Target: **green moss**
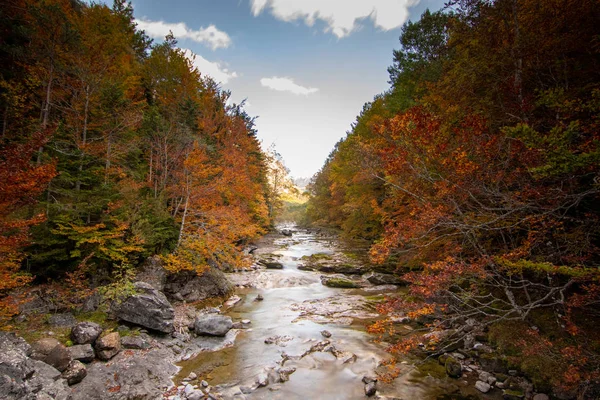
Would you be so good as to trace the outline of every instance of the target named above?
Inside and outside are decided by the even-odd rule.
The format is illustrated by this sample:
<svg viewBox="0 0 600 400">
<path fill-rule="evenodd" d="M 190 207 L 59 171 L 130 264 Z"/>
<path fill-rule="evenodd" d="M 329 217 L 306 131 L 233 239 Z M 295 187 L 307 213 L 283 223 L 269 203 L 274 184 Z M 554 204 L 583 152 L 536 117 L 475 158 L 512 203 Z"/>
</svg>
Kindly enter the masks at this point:
<svg viewBox="0 0 600 400">
<path fill-rule="evenodd" d="M 88 321 L 96 323 L 102 326 L 106 324 L 107 322 L 108 314 L 105 312 L 99 310 L 94 312 L 82 313 L 76 315 L 76 319 L 81 322 Z"/>
<path fill-rule="evenodd" d="M 422 376 L 431 376 L 437 379 L 442 379 L 446 377 L 446 371 L 444 366 L 440 365 L 438 361 L 433 359 L 430 359 L 417 366 L 417 369 Z"/>
<path fill-rule="evenodd" d="M 325 286 L 336 288 L 358 288 L 359 286 L 358 284 L 350 280 L 345 279 L 341 278 L 333 278 L 326 281 L 325 282 Z"/>
</svg>

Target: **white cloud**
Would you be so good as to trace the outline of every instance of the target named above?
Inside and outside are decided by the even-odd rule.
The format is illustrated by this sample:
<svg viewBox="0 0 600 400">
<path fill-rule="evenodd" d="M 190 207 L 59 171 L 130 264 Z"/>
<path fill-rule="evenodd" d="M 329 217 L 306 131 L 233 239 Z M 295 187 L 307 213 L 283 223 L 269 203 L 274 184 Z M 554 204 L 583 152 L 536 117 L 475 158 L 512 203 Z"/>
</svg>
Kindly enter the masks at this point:
<svg viewBox="0 0 600 400">
<path fill-rule="evenodd" d="M 183 49 L 184 53 L 192 62 L 195 67 L 200 71 L 201 75 L 207 75 L 213 78 L 217 82 L 219 82 L 223 84 L 227 84 L 231 79 L 238 77 L 237 73 L 233 71 L 229 71 L 222 63 L 218 62 L 212 62 L 206 59 L 201 56 L 194 54 L 191 50 L 187 49 Z"/>
<path fill-rule="evenodd" d="M 350 35 L 353 31 L 359 28 L 358 19 L 365 18 L 371 19 L 376 27 L 386 31 L 400 27 L 408 19 L 408 7 L 418 4 L 421 0 L 303 0 L 299 1 L 291 0 L 251 0 L 252 11 L 255 17 L 267 10 L 277 18 L 287 22 L 298 20 L 303 20 L 308 26 L 312 26 L 316 20 L 321 20 L 327 24 L 326 32 L 331 32 L 339 38 Z"/>
<path fill-rule="evenodd" d="M 273 77 L 271 78 L 262 78 L 260 81 L 262 86 L 267 87 L 273 90 L 280 91 L 287 91 L 297 95 L 307 95 L 318 92 L 319 88 L 310 88 L 304 87 L 295 83 L 292 78 L 282 77 Z"/>
<path fill-rule="evenodd" d="M 176 39 L 189 39 L 197 42 L 206 44 L 214 50 L 221 48 L 228 48 L 231 44 L 231 40 L 229 36 L 226 32 L 221 31 L 213 25 L 209 25 L 206 29 L 202 27 L 197 30 L 192 30 L 184 22 L 170 23 L 162 21 L 153 21 L 145 19 L 136 19 L 139 28 L 144 30 L 150 37 L 162 39 L 171 31 Z"/>
</svg>

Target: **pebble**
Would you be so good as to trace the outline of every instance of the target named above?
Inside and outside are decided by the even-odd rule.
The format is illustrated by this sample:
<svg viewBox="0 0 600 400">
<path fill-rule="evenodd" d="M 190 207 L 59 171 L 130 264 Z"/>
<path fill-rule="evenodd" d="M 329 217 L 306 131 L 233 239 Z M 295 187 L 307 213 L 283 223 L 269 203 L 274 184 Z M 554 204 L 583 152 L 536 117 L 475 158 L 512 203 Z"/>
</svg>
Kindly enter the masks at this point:
<svg viewBox="0 0 600 400">
<path fill-rule="evenodd" d="M 202 380 L 201 383 L 202 387 L 206 387 L 205 388 L 209 386 L 208 382 L 204 380 Z"/>
<path fill-rule="evenodd" d="M 192 372 L 188 375 L 187 379 L 190 380 L 195 380 L 197 378 L 197 374 L 193 372 Z"/>
<path fill-rule="evenodd" d="M 322 336 L 326 338 L 330 338 L 332 336 L 331 332 L 328 331 L 328 330 L 324 330 L 320 332 Z"/>
</svg>

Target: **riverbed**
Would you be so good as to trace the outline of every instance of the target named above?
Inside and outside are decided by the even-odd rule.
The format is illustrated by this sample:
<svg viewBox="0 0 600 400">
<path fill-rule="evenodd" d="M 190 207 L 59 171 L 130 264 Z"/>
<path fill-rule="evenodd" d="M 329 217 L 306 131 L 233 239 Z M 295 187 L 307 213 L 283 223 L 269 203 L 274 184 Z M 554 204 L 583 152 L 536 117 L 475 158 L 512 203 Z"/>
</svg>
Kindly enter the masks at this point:
<svg viewBox="0 0 600 400">
<path fill-rule="evenodd" d="M 234 346 L 215 352 L 205 352 L 178 365 L 181 369 L 175 379 L 176 383 L 193 372 L 219 390 L 226 398 L 255 399 L 356 399 L 365 397 L 364 376 L 373 377 L 377 368 L 390 356 L 385 351 L 386 344 L 377 342 L 375 337 L 366 332 L 366 326 L 379 318 L 374 306 L 386 295 L 397 293 L 405 289 L 392 286 L 370 286 L 360 289 L 344 289 L 327 287 L 321 283 L 322 273 L 297 269 L 309 255 L 326 255 L 332 259 L 351 256 L 360 263 L 363 248 L 348 248 L 348 244 L 320 232 L 292 228 L 293 234 L 289 237 L 273 234 L 264 238 L 253 253 L 257 260 L 266 256 L 276 259 L 282 269 L 259 269 L 229 274 L 229 278 L 237 286 L 236 295 L 242 299 L 226 312 L 235 321 L 244 321 L 247 328 L 239 330 Z M 414 360 L 406 359 L 400 364 L 403 374 L 388 385 L 378 381 L 378 398 L 424 399 L 459 398 L 455 396 L 466 383 L 429 373 L 412 366 Z M 295 370 L 286 382 L 276 382 L 259 388 L 256 382 L 269 371 L 282 366 Z M 309 351 L 321 345 L 335 351 Z"/>
</svg>

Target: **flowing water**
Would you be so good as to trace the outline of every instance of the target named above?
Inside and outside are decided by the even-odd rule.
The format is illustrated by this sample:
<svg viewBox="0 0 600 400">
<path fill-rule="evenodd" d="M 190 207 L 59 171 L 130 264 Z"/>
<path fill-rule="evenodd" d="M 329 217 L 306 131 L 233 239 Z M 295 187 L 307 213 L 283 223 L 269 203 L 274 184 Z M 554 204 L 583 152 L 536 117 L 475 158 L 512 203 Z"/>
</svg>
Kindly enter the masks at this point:
<svg viewBox="0 0 600 400">
<path fill-rule="evenodd" d="M 269 367 L 275 367 L 285 355 L 298 356 L 315 344 L 325 339 L 320 332 L 326 328 L 332 335 L 330 341 L 339 350 L 357 355 L 355 362 L 344 363 L 329 352 L 314 352 L 299 360 L 286 362 L 285 366 L 294 366 L 296 370 L 287 382 L 260 388 L 238 398 L 255 399 L 354 399 L 365 398 L 362 376 L 373 375 L 380 362 L 388 357 L 382 344 L 375 343 L 374 338 L 365 331 L 365 325 L 376 317 L 371 300 L 378 298 L 379 293 L 361 290 L 329 288 L 321 284 L 319 273 L 297 270 L 301 257 L 319 253 L 334 255 L 342 250 L 339 242 L 300 230 L 290 238 L 276 238 L 260 247 L 256 253 L 272 253 L 284 267 L 280 270 L 263 270 L 259 272 L 234 274 L 230 277 L 235 280 L 252 279 L 257 287 L 238 289 L 236 294 L 243 299 L 227 313 L 236 321 L 251 319 L 250 329 L 240 330 L 234 346 L 217 352 L 205 352 L 181 364 L 181 369 L 176 380 L 184 377 L 193 371 L 212 385 L 219 385 L 224 394 L 229 387 L 231 396 L 242 387 L 252 387 L 259 374 Z M 379 384 L 379 393 L 405 399 L 443 399 L 460 398 L 446 395 L 457 391 L 456 381 L 420 371 L 405 363 L 406 372 L 390 385 Z M 265 344 L 265 338 L 283 336 L 279 343 Z M 263 295 L 264 301 L 255 301 L 258 294 Z"/>
</svg>

